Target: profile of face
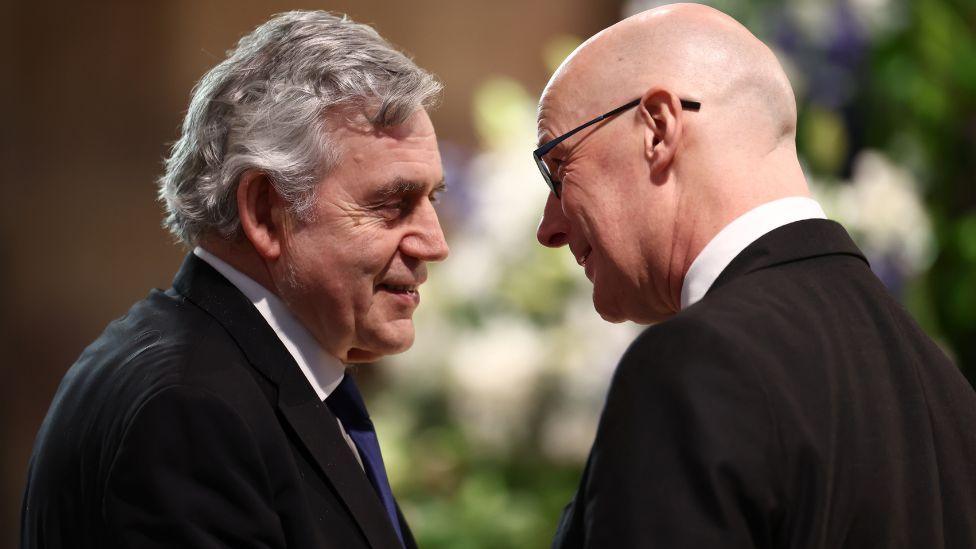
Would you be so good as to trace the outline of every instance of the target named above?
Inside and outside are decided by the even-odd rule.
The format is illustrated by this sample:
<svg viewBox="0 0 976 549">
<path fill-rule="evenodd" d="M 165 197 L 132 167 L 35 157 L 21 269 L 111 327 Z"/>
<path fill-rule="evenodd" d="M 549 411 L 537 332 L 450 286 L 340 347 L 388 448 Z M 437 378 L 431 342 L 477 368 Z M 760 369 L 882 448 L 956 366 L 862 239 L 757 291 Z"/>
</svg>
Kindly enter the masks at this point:
<svg viewBox="0 0 976 549">
<path fill-rule="evenodd" d="M 545 156 L 552 177 L 561 181 L 560 198 L 550 192 L 537 234 L 540 243 L 551 248 L 567 245 L 593 285 L 594 308 L 606 320 L 616 322 L 627 320 L 643 323 L 658 321 L 670 314 L 667 304 L 667 264 L 670 254 L 668 242 L 675 201 L 673 186 L 661 184 L 653 175 L 653 160 L 642 154 L 656 138 L 639 108 L 623 112 L 568 139 Z M 543 141 L 554 138 L 617 105 L 609 104 L 602 109 L 570 107 L 558 93 L 548 93 L 540 110 L 539 131 Z"/>
<path fill-rule="evenodd" d="M 290 218 L 281 240 L 281 255 L 275 266 L 279 294 L 328 352 L 347 362 L 366 362 L 408 349 L 414 340 L 413 313 L 420 301 L 420 287 L 427 278 L 426 262 L 445 260 L 449 251 L 434 206 L 436 195 L 444 189 L 442 167 L 433 126 L 427 113 L 421 109 L 397 127 L 377 129 L 365 124 L 350 123 L 336 128 L 332 135 L 341 150 L 338 164 L 317 186 L 311 215 L 302 222 Z"/>
</svg>

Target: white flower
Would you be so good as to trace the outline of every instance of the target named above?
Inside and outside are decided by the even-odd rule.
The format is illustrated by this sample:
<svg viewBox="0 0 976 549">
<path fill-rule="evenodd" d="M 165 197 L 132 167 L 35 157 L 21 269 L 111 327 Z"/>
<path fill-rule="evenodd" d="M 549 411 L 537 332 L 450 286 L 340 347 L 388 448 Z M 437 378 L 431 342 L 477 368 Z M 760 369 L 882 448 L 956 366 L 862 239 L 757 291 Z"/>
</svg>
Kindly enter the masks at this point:
<svg viewBox="0 0 976 549">
<path fill-rule="evenodd" d="M 470 221 L 469 230 L 476 232 L 487 246 L 503 255 L 537 244 L 535 240 L 535 230 L 540 220 L 549 191 L 531 157 L 533 142 L 529 141 L 517 148 L 513 147 L 480 155 L 473 161 L 470 172 L 472 183 L 473 217 Z"/>
<path fill-rule="evenodd" d="M 906 23 L 906 3 L 889 0 L 851 0 L 849 4 L 856 18 L 869 32 L 873 36 L 888 32 L 902 26 Z"/>
<path fill-rule="evenodd" d="M 444 292 L 453 300 L 461 300 L 491 292 L 497 285 L 501 273 L 497 249 L 492 245 L 490 236 L 481 231 L 465 230 L 451 237 L 451 252 L 449 260 L 438 266 L 436 278 L 431 278 L 429 284 Z"/>
<path fill-rule="evenodd" d="M 919 194 L 918 184 L 908 170 L 895 164 L 881 152 L 866 149 L 855 158 L 851 183 L 828 186 L 816 185 L 812 187 L 830 217 L 836 219 L 848 228 L 869 259 L 881 259 L 894 260 L 905 275 L 911 276 L 923 271 L 931 264 L 935 250 L 932 225 Z"/>
<path fill-rule="evenodd" d="M 538 329 L 521 318 L 507 317 L 496 317 L 477 331 L 461 334 L 449 359 L 449 374 L 452 387 L 450 403 L 459 420 L 478 441 L 492 448 L 504 450 L 522 434 L 521 429 L 528 423 L 530 410 L 545 357 L 543 336 Z"/>
</svg>

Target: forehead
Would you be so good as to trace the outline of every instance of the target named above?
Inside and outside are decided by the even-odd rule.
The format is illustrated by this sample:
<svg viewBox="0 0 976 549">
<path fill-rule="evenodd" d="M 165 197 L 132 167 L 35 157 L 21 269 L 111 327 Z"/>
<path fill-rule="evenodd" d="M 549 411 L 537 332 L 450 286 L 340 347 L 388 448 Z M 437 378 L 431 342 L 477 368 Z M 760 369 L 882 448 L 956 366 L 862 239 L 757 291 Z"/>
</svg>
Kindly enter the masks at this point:
<svg viewBox="0 0 976 549">
<path fill-rule="evenodd" d="M 333 135 L 341 153 L 341 164 L 354 164 L 370 168 L 380 168 L 387 165 L 412 164 L 424 165 L 433 163 L 440 169 L 440 157 L 434 128 L 427 113 L 421 110 L 411 116 L 401 124 L 389 127 L 379 128 L 360 122 L 344 124 L 334 130 Z"/>
<path fill-rule="evenodd" d="M 538 137 L 542 140 L 547 140 L 562 134 L 604 113 L 625 101 L 632 99 L 622 87 L 630 82 L 625 64 L 625 57 L 620 50 L 620 40 L 613 38 L 612 27 L 598 33 L 586 41 L 567 57 L 553 75 L 542 94 L 538 114 Z"/>
<path fill-rule="evenodd" d="M 440 155 L 433 126 L 426 112 L 421 110 L 410 117 L 402 124 L 386 128 L 376 128 L 363 121 L 352 121 L 333 128 L 331 136 L 339 151 L 338 164 L 327 177 L 334 180 L 347 191 L 386 184 L 395 180 L 418 182 L 431 186 L 438 184 L 443 177 Z"/>
<path fill-rule="evenodd" d="M 537 135 L 540 144 L 556 137 L 588 121 L 604 111 L 596 112 L 603 103 L 602 99 L 606 94 L 598 89 L 592 89 L 590 75 L 579 61 L 581 57 L 578 53 L 573 63 L 566 63 L 560 68 L 547 85 L 540 99 L 537 117 Z"/>
<path fill-rule="evenodd" d="M 544 92 L 540 100 L 537 116 L 537 136 L 540 145 L 569 130 L 580 116 L 580 109 L 577 105 L 579 101 L 572 101 L 569 93 L 565 92 L 557 85 L 550 84 Z"/>
</svg>

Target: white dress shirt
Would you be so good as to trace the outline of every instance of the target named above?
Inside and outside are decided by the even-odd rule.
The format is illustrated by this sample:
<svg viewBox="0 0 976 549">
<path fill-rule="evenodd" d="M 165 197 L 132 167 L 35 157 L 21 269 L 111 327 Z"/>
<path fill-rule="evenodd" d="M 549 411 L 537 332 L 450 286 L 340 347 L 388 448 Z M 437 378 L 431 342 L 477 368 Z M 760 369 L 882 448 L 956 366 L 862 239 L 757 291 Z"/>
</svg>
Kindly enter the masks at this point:
<svg viewBox="0 0 976 549">
<path fill-rule="evenodd" d="M 254 280 L 206 250 L 198 246 L 192 251 L 196 256 L 208 263 L 243 293 L 251 302 L 275 333 L 291 355 L 317 395 L 323 402 L 342 380 L 345 374 L 345 365 L 340 361 L 326 352 L 310 332 L 298 320 L 290 311 L 279 297 Z M 362 462 L 354 443 L 345 430 L 341 422 L 337 420 L 342 434 L 358 461 Z"/>
<path fill-rule="evenodd" d="M 681 310 L 701 300 L 721 273 L 738 254 L 761 237 L 773 230 L 793 222 L 808 219 L 826 219 L 826 215 L 820 205 L 815 200 L 805 197 L 787 197 L 763 204 L 738 217 L 723 228 L 702 250 L 694 260 L 684 278 L 681 293 Z"/>
</svg>

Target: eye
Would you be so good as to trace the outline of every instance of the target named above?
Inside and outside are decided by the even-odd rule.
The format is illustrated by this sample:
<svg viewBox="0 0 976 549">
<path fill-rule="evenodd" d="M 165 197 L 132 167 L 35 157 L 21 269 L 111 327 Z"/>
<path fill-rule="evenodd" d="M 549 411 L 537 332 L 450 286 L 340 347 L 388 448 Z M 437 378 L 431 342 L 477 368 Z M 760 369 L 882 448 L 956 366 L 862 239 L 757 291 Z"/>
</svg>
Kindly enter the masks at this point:
<svg viewBox="0 0 976 549">
<path fill-rule="evenodd" d="M 411 208 L 410 204 L 405 200 L 393 200 L 380 204 L 373 208 L 380 216 L 389 219 L 395 219 L 407 213 Z"/>
<path fill-rule="evenodd" d="M 566 169 L 567 163 L 563 162 L 558 162 L 556 166 L 556 170 L 553 172 L 553 176 L 557 181 L 562 182 L 565 176 Z"/>
<path fill-rule="evenodd" d="M 428 196 L 428 200 L 433 204 L 437 204 L 440 200 L 441 195 L 446 191 L 446 186 L 442 183 L 436 187 L 430 192 Z"/>
</svg>

